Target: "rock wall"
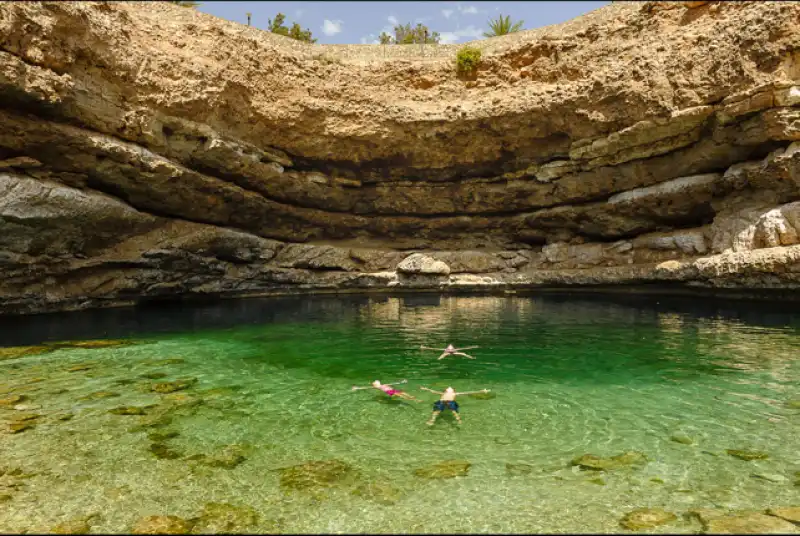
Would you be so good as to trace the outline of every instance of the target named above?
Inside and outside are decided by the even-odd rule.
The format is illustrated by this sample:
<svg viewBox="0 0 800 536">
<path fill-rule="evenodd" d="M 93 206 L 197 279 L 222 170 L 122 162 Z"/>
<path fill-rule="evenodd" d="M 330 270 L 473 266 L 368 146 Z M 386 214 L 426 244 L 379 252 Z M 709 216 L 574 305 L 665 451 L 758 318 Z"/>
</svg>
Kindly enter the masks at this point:
<svg viewBox="0 0 800 536">
<path fill-rule="evenodd" d="M 239 296 L 275 293 L 413 289 L 466 290 L 653 285 L 699 289 L 784 290 L 800 288 L 800 4 L 789 2 L 617 2 L 567 23 L 480 42 L 485 55 L 476 74 L 458 76 L 444 47 L 422 61 L 395 59 L 365 64 L 380 47 L 359 48 L 309 45 L 166 3 L 54 2 L 0 3 L 0 297 L 0 313 L 11 314 L 131 304 L 144 300 L 191 296 Z"/>
</svg>

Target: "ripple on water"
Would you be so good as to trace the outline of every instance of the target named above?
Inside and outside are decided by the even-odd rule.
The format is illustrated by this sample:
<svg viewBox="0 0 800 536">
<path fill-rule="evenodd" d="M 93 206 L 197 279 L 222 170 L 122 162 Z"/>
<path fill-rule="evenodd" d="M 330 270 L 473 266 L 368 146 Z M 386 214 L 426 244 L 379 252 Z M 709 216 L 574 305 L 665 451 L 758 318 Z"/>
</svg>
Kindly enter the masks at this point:
<svg viewBox="0 0 800 536">
<path fill-rule="evenodd" d="M 233 327 L 137 334 L 128 341 L 41 344 L 0 351 L 0 412 L 5 434 L 0 446 L 0 530 L 45 531 L 90 526 L 94 532 L 125 532 L 159 523 L 195 530 L 270 532 L 608 532 L 620 530 L 620 520 L 647 517 L 651 508 L 669 522 L 648 532 L 697 532 L 698 521 L 682 515 L 695 508 L 759 509 L 800 504 L 797 470 L 798 373 L 796 324 L 762 326 L 751 311 L 748 321 L 597 301 L 425 296 L 424 300 L 385 298 L 352 301 L 309 299 L 288 320 L 261 322 L 256 318 Z M 494 398 L 460 397 L 462 426 L 446 411 L 432 428 L 425 425 L 437 396 L 419 390 L 420 385 L 440 390 L 451 385 L 458 390 L 490 389 Z M 574 458 L 589 454 L 605 460 L 630 452 L 644 452 L 646 464 L 612 464 L 601 471 L 569 465 Z M 375 379 L 387 382 L 409 379 L 402 387 L 422 402 L 389 399 L 377 391 L 350 391 Z M 448 343 L 477 346 L 474 361 L 418 350 L 421 345 L 441 347 Z M 753 457 L 729 455 L 730 450 L 766 454 Z"/>
</svg>

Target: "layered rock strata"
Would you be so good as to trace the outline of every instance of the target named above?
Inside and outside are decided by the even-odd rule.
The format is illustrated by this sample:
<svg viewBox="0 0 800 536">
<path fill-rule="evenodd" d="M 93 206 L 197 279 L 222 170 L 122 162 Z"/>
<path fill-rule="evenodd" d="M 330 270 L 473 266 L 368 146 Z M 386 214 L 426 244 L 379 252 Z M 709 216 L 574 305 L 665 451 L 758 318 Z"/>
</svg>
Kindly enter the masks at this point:
<svg viewBox="0 0 800 536">
<path fill-rule="evenodd" d="M 447 46 L 425 61 L 389 60 L 364 66 L 352 49 L 318 48 L 166 3 L 8 3 L 0 4 L 0 286 L 0 313 L 24 313 L 139 303 L 142 299 L 348 290 L 457 289 L 463 290 L 652 285 L 692 288 L 789 290 L 800 288 L 800 5 L 788 2 L 617 2 L 562 25 L 476 42 L 485 51 L 479 70 L 468 77 L 457 75 Z"/>
</svg>

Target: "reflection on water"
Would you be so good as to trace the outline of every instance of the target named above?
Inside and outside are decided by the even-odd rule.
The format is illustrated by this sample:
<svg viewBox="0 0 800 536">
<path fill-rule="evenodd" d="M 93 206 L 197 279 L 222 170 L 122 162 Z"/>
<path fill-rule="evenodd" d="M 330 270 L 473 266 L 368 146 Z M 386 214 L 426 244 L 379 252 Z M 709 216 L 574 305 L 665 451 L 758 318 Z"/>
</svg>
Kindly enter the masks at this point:
<svg viewBox="0 0 800 536">
<path fill-rule="evenodd" d="M 678 515 L 677 519 L 648 531 L 692 533 L 701 529 L 696 519 L 682 516 L 695 507 L 721 511 L 799 505 L 797 429 L 800 407 L 796 353 L 800 314 L 771 305 L 630 297 L 453 297 L 422 295 L 285 298 L 3 319 L 0 334 L 0 417 L 5 431 L 0 442 L 0 532 L 82 529 L 97 532 L 163 531 L 186 532 L 618 532 L 621 517 L 635 507 L 659 507 Z M 418 387 L 441 389 L 450 385 L 461 391 L 490 388 L 494 396 L 460 398 L 462 427 L 446 411 L 432 428 L 425 426 L 436 398 Z M 398 401 L 375 391 L 350 391 L 351 385 L 407 378 L 403 387 L 425 403 Z M 419 350 L 420 345 L 442 347 L 447 344 L 478 346 L 474 361 Z"/>
</svg>

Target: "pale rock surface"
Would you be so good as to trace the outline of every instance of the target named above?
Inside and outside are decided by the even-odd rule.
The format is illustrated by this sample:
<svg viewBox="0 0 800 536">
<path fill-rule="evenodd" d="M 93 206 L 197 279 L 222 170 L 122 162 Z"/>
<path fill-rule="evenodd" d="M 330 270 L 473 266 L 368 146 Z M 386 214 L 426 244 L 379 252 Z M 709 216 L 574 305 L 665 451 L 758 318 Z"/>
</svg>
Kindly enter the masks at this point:
<svg viewBox="0 0 800 536">
<path fill-rule="evenodd" d="M 457 76 L 452 63 L 459 45 L 430 46 L 421 62 L 399 48 L 386 60 L 381 46 L 310 45 L 164 2 L 0 2 L 0 312 L 12 314 L 134 304 L 154 298 L 416 289 L 507 290 L 542 287 L 659 285 L 662 289 L 790 299 L 800 286 L 800 7 L 794 2 L 693 2 L 616 2 L 565 23 L 473 43 L 482 50 L 482 66 L 472 80 Z"/>
</svg>

